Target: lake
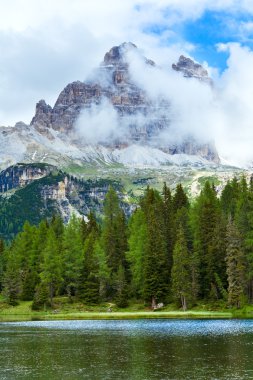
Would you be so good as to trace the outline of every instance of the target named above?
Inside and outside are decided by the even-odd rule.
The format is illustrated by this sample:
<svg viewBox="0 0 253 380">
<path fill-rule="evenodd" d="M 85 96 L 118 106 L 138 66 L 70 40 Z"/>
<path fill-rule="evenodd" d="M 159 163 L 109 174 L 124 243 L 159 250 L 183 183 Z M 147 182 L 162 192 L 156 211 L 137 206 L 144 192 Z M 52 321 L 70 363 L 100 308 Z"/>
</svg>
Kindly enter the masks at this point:
<svg viewBox="0 0 253 380">
<path fill-rule="evenodd" d="M 32 321 L 28 322 L 0 323 L 0 380 L 27 379 L 53 379 L 130 380 L 148 380 L 229 379 L 253 379 L 253 320 L 174 320 L 148 320 L 52 321 Z"/>
</svg>

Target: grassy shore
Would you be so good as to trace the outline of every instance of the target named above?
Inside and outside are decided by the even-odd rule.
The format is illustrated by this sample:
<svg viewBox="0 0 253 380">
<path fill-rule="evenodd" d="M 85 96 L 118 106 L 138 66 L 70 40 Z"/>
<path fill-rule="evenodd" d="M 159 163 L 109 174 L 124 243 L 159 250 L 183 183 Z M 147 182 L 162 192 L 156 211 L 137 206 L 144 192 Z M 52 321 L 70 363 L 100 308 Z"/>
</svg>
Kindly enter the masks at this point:
<svg viewBox="0 0 253 380">
<path fill-rule="evenodd" d="M 7 304 L 0 297 L 0 321 L 40 320 L 79 319 L 135 319 L 180 318 L 230 318 L 253 318 L 253 306 L 248 306 L 238 310 L 228 309 L 221 305 L 207 305 L 201 304 L 190 310 L 184 311 L 176 309 L 174 305 L 169 305 L 160 310 L 154 311 L 152 309 L 146 308 L 142 304 L 134 303 L 130 304 L 128 308 L 122 309 L 117 308 L 114 304 L 104 304 L 97 306 L 89 306 L 76 302 L 70 303 L 66 297 L 62 297 L 54 300 L 54 307 L 43 310 L 37 311 L 32 310 L 31 305 L 31 301 L 22 301 L 16 306 L 11 306 Z"/>
</svg>

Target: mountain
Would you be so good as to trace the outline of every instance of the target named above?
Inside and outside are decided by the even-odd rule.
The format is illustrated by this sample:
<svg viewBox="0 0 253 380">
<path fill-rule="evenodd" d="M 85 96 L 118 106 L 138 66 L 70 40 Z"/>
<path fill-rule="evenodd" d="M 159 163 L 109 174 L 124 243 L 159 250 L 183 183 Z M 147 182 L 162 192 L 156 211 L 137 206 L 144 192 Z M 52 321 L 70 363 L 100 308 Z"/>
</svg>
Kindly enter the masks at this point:
<svg viewBox="0 0 253 380">
<path fill-rule="evenodd" d="M 222 164 L 213 143 L 198 143 L 192 135 L 170 144 L 158 137 L 163 130 L 170 131 L 169 102 L 161 97 L 151 99 L 145 90 L 132 78 L 131 61 L 136 56 L 151 71 L 157 67 L 155 62 L 142 56 L 138 48 L 133 43 L 125 43 L 109 50 L 100 65 L 85 82 L 77 81 L 69 84 L 62 90 L 53 108 L 43 100 L 37 102 L 35 115 L 29 125 L 19 121 L 14 127 L 0 127 L 0 224 L 0 230 L 6 239 L 17 232 L 26 219 L 36 224 L 44 217 L 50 217 L 56 213 L 61 215 L 66 222 L 74 211 L 85 216 L 93 209 L 98 215 L 101 211 L 103 200 L 110 184 L 117 189 L 127 214 L 134 208 L 135 201 L 143 192 L 148 184 L 160 190 L 164 181 L 173 189 L 180 181 L 192 196 L 199 192 L 202 184 L 208 179 L 215 183 L 218 191 L 222 188 L 222 184 L 236 174 L 241 174 L 243 170 Z M 199 64 L 181 55 L 178 62 L 172 65 L 171 70 L 185 80 L 198 81 L 212 88 L 212 82 L 206 70 Z M 106 137 L 100 127 L 108 122 L 108 108 L 111 114 L 110 124 L 116 123 L 116 129 Z M 90 116 L 99 117 L 94 124 Z M 88 136 L 96 136 L 96 141 L 89 140 Z M 80 133 L 80 128 L 84 130 L 85 134 Z M 124 133 L 119 133 L 123 127 Z"/>
<path fill-rule="evenodd" d="M 33 224 L 38 224 L 42 218 L 50 218 L 54 215 L 60 215 L 66 223 L 70 218 L 71 214 L 82 215 L 88 215 L 90 211 L 95 212 L 98 217 L 102 212 L 104 198 L 110 185 L 117 191 L 126 215 L 131 214 L 133 206 L 128 202 L 128 197 L 119 181 L 115 181 L 107 179 L 85 180 L 81 180 L 59 170 L 54 166 L 46 164 L 17 164 L 8 168 L 0 173 L 0 238 L 9 239 L 13 237 L 20 229 L 26 220 Z"/>
<path fill-rule="evenodd" d="M 160 98 L 150 99 L 144 89 L 137 85 L 132 77 L 130 68 L 131 60 L 131 54 L 135 54 L 151 69 L 157 66 L 153 61 L 142 56 L 138 48 L 133 43 L 125 43 L 114 47 L 104 55 L 104 59 L 100 65 L 85 82 L 78 81 L 68 84 L 60 94 L 53 108 L 42 99 L 37 103 L 35 115 L 29 125 L 19 122 L 13 127 L 0 127 L 0 167 L 4 168 L 17 162 L 45 162 L 58 166 L 65 167 L 73 163 L 81 165 L 87 163 L 102 164 L 119 163 L 125 165 L 148 165 L 173 164 L 179 160 L 174 158 L 175 155 L 181 155 L 179 161 L 182 161 L 182 155 L 192 156 L 191 161 L 201 162 L 205 161 L 219 163 L 219 158 L 213 143 L 199 143 L 191 136 L 169 144 L 163 142 L 158 138 L 162 130 L 169 130 L 170 122 L 168 111 L 170 105 L 167 100 Z M 78 133 L 77 125 L 82 114 L 100 106 L 105 102 L 116 112 L 118 123 L 116 134 L 105 138 L 101 134 L 101 141 L 91 142 Z M 177 64 L 172 64 L 172 68 L 187 79 L 198 80 L 210 85 L 211 81 L 206 70 L 200 65 L 187 58 L 181 56 Z M 96 128 L 90 124 L 89 119 L 82 122 L 81 127 L 89 133 L 96 134 Z M 118 131 L 124 124 L 124 133 L 119 135 Z M 188 157 L 185 157 L 184 163 L 188 163 Z M 96 135 L 100 135 L 100 129 Z M 102 119 L 102 123 L 106 121 Z"/>
</svg>

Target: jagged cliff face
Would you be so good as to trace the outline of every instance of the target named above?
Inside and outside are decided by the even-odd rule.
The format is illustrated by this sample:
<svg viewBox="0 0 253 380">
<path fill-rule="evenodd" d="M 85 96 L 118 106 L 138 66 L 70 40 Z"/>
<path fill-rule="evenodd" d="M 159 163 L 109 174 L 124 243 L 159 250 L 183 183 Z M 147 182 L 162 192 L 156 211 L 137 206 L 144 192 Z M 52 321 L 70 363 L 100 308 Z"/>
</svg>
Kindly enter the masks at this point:
<svg viewBox="0 0 253 380">
<path fill-rule="evenodd" d="M 132 120 L 129 124 L 127 137 L 108 142 L 100 142 L 104 145 L 111 148 L 124 148 L 133 144 L 149 144 L 164 128 L 169 128 L 170 122 L 167 116 L 167 111 L 169 106 L 168 102 L 162 99 L 153 103 L 148 97 L 144 90 L 140 88 L 133 82 L 129 70 L 128 52 L 137 50 L 137 47 L 131 43 L 126 43 L 112 48 L 105 56 L 103 61 L 93 77 L 93 79 L 85 83 L 78 81 L 68 84 L 60 94 L 53 108 L 48 105 L 42 99 L 36 106 L 36 113 L 30 124 L 41 134 L 52 140 L 54 139 L 54 131 L 67 135 L 73 136 L 75 129 L 75 124 L 80 114 L 83 110 L 88 109 L 94 104 L 100 104 L 104 98 L 114 107 L 123 123 L 127 118 L 140 115 L 144 118 L 145 122 L 140 125 Z M 212 144 L 199 145 L 192 137 L 177 144 L 163 146 L 162 149 L 165 153 L 174 154 L 183 153 L 191 155 L 198 155 L 212 161 L 218 162 L 219 160 L 216 150 Z M 211 82 L 207 72 L 201 65 L 197 64 L 190 59 L 181 56 L 177 64 L 172 65 L 173 69 L 180 72 L 184 77 L 197 79 L 210 84 Z M 153 61 L 143 58 L 146 64 L 150 66 L 156 66 Z M 156 148 L 160 148 L 156 143 Z"/>
<path fill-rule="evenodd" d="M 40 179 L 44 177 L 50 173 L 53 169 L 53 167 L 46 165 L 41 165 L 37 164 L 36 166 L 32 165 L 18 164 L 13 166 L 9 167 L 0 173 L 0 193 L 4 193 L 10 190 L 19 188 L 27 186 L 35 180 Z"/>
</svg>

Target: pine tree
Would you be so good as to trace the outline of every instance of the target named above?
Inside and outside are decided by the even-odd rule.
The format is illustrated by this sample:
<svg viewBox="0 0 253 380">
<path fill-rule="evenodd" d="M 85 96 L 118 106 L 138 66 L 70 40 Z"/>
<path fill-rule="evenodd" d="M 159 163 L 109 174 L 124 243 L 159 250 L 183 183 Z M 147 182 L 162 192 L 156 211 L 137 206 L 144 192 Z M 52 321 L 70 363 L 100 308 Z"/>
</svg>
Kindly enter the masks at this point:
<svg viewBox="0 0 253 380">
<path fill-rule="evenodd" d="M 19 257 L 16 256 L 14 251 L 10 248 L 7 252 L 6 257 L 7 255 L 7 261 L 6 270 L 4 274 L 3 284 L 4 288 L 3 293 L 6 298 L 8 303 L 13 306 L 17 305 L 22 291 L 22 283 L 20 273 L 20 261 Z"/>
<path fill-rule="evenodd" d="M 62 247 L 61 247 L 63 263 L 63 276 L 64 286 L 67 292 L 70 301 L 72 301 L 72 296 L 75 296 L 77 290 L 79 277 L 79 273 L 82 260 L 82 253 L 83 247 L 81 229 L 81 220 L 73 214 L 68 224 L 65 228 L 62 237 Z"/>
<path fill-rule="evenodd" d="M 147 227 L 147 238 L 146 249 L 143 266 L 144 276 L 143 296 L 145 301 L 155 307 L 158 302 L 166 302 L 168 295 L 168 288 L 169 280 L 168 265 L 166 243 L 164 235 L 165 228 L 164 226 L 163 203 L 161 198 L 157 192 L 151 189 L 147 189 L 145 196 L 142 202 L 142 206 L 145 216 Z"/>
<path fill-rule="evenodd" d="M 49 289 L 46 283 L 44 282 L 40 282 L 36 287 L 32 305 L 32 310 L 40 310 L 41 308 L 46 309 L 47 306 L 50 306 L 49 301 L 50 294 L 49 293 Z"/>
<path fill-rule="evenodd" d="M 99 230 L 95 219 L 93 214 L 89 214 L 89 220 L 87 226 L 88 235 L 85 241 L 83 251 L 83 258 L 82 260 L 79 278 L 78 293 L 79 298 L 88 304 L 97 304 L 100 300 L 100 294 L 99 265 L 99 259 L 96 254 L 95 246 L 99 238 Z"/>
<path fill-rule="evenodd" d="M 244 207 L 239 210 L 244 212 L 241 212 L 240 219 L 239 219 L 238 216 L 236 220 L 240 230 L 244 239 L 244 243 L 246 256 L 246 264 L 247 286 L 248 300 L 251 304 L 253 301 L 253 192 L 251 186 L 248 192 L 247 201 L 243 202 Z M 239 223 L 241 219 L 243 223 Z"/>
<path fill-rule="evenodd" d="M 221 208 L 224 213 L 226 217 L 232 217 L 233 220 L 236 210 L 236 205 L 239 195 L 239 190 L 240 192 L 238 180 L 234 177 L 232 181 L 228 181 L 225 186 L 222 192 L 221 197 Z"/>
<path fill-rule="evenodd" d="M 176 191 L 173 197 L 173 209 L 175 214 L 180 208 L 184 207 L 188 208 L 189 206 L 189 201 L 187 196 L 181 184 L 178 184 L 176 188 Z"/>
<path fill-rule="evenodd" d="M 221 218 L 221 213 L 217 196 L 215 191 L 208 181 L 207 181 L 200 195 L 197 199 L 191 212 L 191 221 L 192 229 L 194 232 L 194 255 L 199 263 L 199 270 L 200 296 L 204 298 L 217 298 L 218 292 L 216 288 L 215 275 L 223 271 L 220 267 L 224 261 L 224 258 L 217 261 L 217 255 L 220 253 L 216 250 L 217 246 L 217 233 L 221 234 L 222 230 L 217 230 L 217 226 L 220 222 Z M 223 253 L 225 255 L 224 250 Z"/>
<path fill-rule="evenodd" d="M 178 303 L 179 300 L 184 311 L 187 309 L 187 305 L 189 301 L 192 297 L 192 287 L 191 266 L 189 253 L 187 248 L 187 244 L 182 226 L 180 224 L 178 231 L 177 239 L 175 245 L 173 253 L 172 281 L 172 291 L 174 298 Z"/>
<path fill-rule="evenodd" d="M 111 288 L 109 290 L 109 295 L 113 297 L 115 294 L 114 288 L 115 290 L 114 282 L 115 276 L 118 272 L 120 265 L 122 265 L 125 271 L 127 279 L 129 277 L 128 273 L 128 264 L 126 258 L 126 253 L 128 249 L 127 241 L 126 222 L 124 213 L 121 209 L 119 205 L 119 200 L 117 195 L 115 191 L 110 187 L 106 196 L 104 204 L 104 219 L 102 229 L 101 244 L 106 256 L 107 260 L 107 265 L 110 271 L 111 284 Z"/>
<path fill-rule="evenodd" d="M 128 242 L 129 250 L 127 254 L 127 258 L 130 264 L 131 273 L 132 277 L 131 282 L 131 287 L 132 293 L 135 297 L 139 298 L 143 298 L 144 276 L 144 258 L 146 254 L 147 246 L 147 225 L 144 213 L 141 209 L 137 209 L 132 216 L 129 223 L 129 229 L 130 233 Z"/>
<path fill-rule="evenodd" d="M 123 308 L 127 307 L 128 303 L 128 285 L 126 279 L 125 273 L 125 269 L 121 264 L 120 266 L 117 273 L 115 277 L 115 282 L 114 280 L 115 285 L 116 295 L 115 299 L 117 306 Z"/>
<path fill-rule="evenodd" d="M 107 262 L 107 258 L 104 250 L 101 245 L 101 241 L 97 240 L 94 246 L 94 251 L 95 257 L 96 257 L 99 264 L 99 270 L 98 274 L 99 282 L 99 297 L 100 301 L 104 301 L 107 299 L 108 291 L 110 288 L 110 270 L 108 267 Z"/>
<path fill-rule="evenodd" d="M 242 306 L 245 286 L 246 281 L 245 274 L 245 259 L 242 239 L 240 234 L 237 228 L 231 220 L 228 225 L 226 238 L 227 242 L 226 257 L 227 270 L 228 282 L 228 304 L 235 307 L 239 308 Z"/>
<path fill-rule="evenodd" d="M 52 225 L 49 228 L 47 240 L 46 245 L 43 251 L 42 256 L 41 270 L 40 277 L 42 285 L 40 286 L 47 286 L 50 300 L 51 307 L 53 304 L 53 297 L 56 293 L 59 287 L 62 282 L 62 262 L 60 254 L 59 243 L 54 229 Z"/>
<path fill-rule="evenodd" d="M 5 264 L 4 261 L 5 261 L 4 258 L 4 254 L 5 246 L 3 240 L 0 239 L 0 294 L 3 288 L 4 271 Z"/>
<path fill-rule="evenodd" d="M 24 300 L 32 300 L 34 294 L 36 283 L 36 277 L 35 270 L 33 265 L 34 257 L 34 237 L 36 233 L 36 227 L 32 226 L 26 221 L 22 230 L 15 238 L 11 247 L 12 252 L 16 259 L 19 263 L 19 273 L 21 284 L 21 292 L 20 297 Z"/>
<path fill-rule="evenodd" d="M 167 251 L 168 269 L 169 275 L 170 275 L 172 267 L 172 261 L 173 251 L 175 239 L 174 233 L 175 229 L 175 222 L 174 218 L 175 216 L 173 204 L 172 200 L 171 191 L 170 191 L 165 182 L 163 189 L 163 193 L 164 215 L 165 237 Z"/>
</svg>

